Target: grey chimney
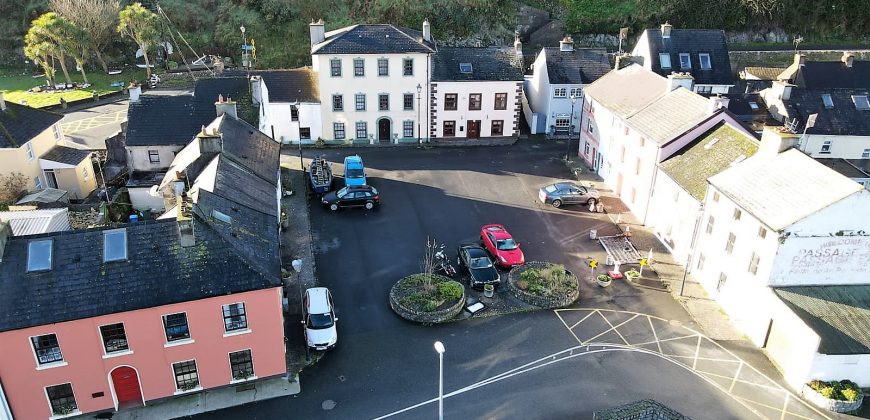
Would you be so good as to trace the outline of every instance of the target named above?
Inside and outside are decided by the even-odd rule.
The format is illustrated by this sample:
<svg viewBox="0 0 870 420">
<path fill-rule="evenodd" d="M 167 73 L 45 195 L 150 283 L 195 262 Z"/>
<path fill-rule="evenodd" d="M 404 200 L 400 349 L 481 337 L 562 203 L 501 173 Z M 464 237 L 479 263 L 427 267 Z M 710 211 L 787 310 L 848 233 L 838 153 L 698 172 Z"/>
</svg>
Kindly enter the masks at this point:
<svg viewBox="0 0 870 420">
<path fill-rule="evenodd" d="M 429 22 L 428 19 L 424 19 L 424 21 L 422 27 L 422 34 L 423 40 L 427 42 L 431 42 L 432 41 L 431 36 L 431 27 Z"/>
<path fill-rule="evenodd" d="M 3 93 L 4 92 L 0 91 L 0 111 L 4 111 L 4 113 L 7 109 L 6 103 L 4 97 L 3 98 Z"/>
<path fill-rule="evenodd" d="M 218 100 L 215 104 L 216 110 L 216 115 L 219 117 L 225 114 L 229 115 L 235 119 L 238 119 L 237 113 L 236 102 L 232 101 L 232 99 L 228 97 L 226 101 L 224 99 L 222 95 L 219 95 Z"/>
<path fill-rule="evenodd" d="M 262 101 L 262 99 L 261 76 L 251 76 L 250 81 L 252 95 L 254 104 L 260 104 Z"/>
<path fill-rule="evenodd" d="M 518 58 L 519 57 L 523 57 L 522 44 L 518 31 L 515 31 L 514 51 Z"/>
<path fill-rule="evenodd" d="M 141 86 L 133 80 L 128 87 L 129 99 L 130 103 L 138 103 L 141 95 Z"/>
<path fill-rule="evenodd" d="M 671 33 L 673 26 L 667 22 L 661 25 L 661 30 L 662 38 L 664 39 L 668 39 L 671 37 Z"/>
<path fill-rule="evenodd" d="M 853 66 L 854 58 L 854 54 L 850 52 L 844 52 L 842 58 L 841 56 L 841 61 L 844 63 L 847 68 L 852 68 Z"/>
<path fill-rule="evenodd" d="M 672 91 L 680 87 L 683 87 L 691 91 L 694 85 L 694 78 L 688 73 L 684 73 L 674 72 L 667 76 L 668 82 L 667 88 L 667 92 Z"/>
<path fill-rule="evenodd" d="M 195 245 L 194 224 L 192 218 L 192 203 L 191 199 L 185 191 L 179 196 L 177 198 L 177 204 L 176 217 L 179 234 L 179 244 L 183 247 L 189 247 Z"/>
<path fill-rule="evenodd" d="M 569 36 L 565 36 L 560 42 L 560 51 L 570 52 L 573 51 L 573 39 Z"/>
<path fill-rule="evenodd" d="M 322 19 L 315 22 L 310 23 L 309 27 L 310 31 L 310 42 L 312 48 L 325 40 L 325 32 L 324 23 Z"/>
<path fill-rule="evenodd" d="M 712 96 L 707 100 L 709 100 L 707 112 L 711 115 L 717 111 L 721 108 L 727 109 L 730 102 L 729 98 L 721 96 L 721 94 L 716 95 Z"/>
</svg>

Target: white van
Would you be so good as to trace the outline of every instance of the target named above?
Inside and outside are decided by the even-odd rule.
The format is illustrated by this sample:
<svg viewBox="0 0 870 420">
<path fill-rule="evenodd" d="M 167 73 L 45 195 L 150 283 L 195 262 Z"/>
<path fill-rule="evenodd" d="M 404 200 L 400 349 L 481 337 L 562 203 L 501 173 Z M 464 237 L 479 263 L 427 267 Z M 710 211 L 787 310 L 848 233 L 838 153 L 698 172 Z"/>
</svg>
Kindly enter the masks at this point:
<svg viewBox="0 0 870 420">
<path fill-rule="evenodd" d="M 332 296 L 328 289 L 324 287 L 308 288 L 303 297 L 303 317 L 304 331 L 307 347 L 313 350 L 328 350 L 334 348 L 337 343 L 337 334 L 336 323 L 338 320 L 335 314 Z"/>
</svg>

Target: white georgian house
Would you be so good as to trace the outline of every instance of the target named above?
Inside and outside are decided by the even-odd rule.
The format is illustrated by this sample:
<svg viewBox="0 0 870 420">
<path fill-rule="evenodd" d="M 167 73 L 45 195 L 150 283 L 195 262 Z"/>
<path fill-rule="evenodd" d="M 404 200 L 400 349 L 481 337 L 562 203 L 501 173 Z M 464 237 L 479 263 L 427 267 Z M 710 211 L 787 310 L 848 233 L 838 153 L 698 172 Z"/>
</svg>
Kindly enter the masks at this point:
<svg viewBox="0 0 870 420">
<path fill-rule="evenodd" d="M 430 56 L 436 52 L 436 45 L 428 21 L 423 22 L 422 32 L 386 24 L 359 24 L 326 32 L 321 21 L 310 24 L 310 35 L 313 72 L 317 72 L 318 88 L 321 100 L 322 139 L 346 142 L 389 143 L 428 141 L 428 136 L 421 136 L 416 127 L 429 127 L 428 113 L 418 108 L 418 98 L 429 98 Z"/>
<path fill-rule="evenodd" d="M 512 49 L 495 47 L 440 48 L 433 58 L 431 113 L 432 111 L 430 134 L 435 140 L 460 140 L 480 138 L 515 137 L 519 135 L 519 123 L 523 80 L 521 44 Z"/>
<path fill-rule="evenodd" d="M 525 100 L 523 104 L 525 117 L 532 134 L 543 133 L 550 135 L 567 135 L 570 131 L 573 136 L 579 132 L 581 110 L 584 106 L 582 90 L 585 86 L 592 83 L 611 70 L 606 50 L 594 48 L 574 48 L 571 37 L 565 37 L 560 43 L 560 47 L 545 47 L 538 54 L 532 66 L 532 74 L 525 76 L 524 85 Z"/>
</svg>

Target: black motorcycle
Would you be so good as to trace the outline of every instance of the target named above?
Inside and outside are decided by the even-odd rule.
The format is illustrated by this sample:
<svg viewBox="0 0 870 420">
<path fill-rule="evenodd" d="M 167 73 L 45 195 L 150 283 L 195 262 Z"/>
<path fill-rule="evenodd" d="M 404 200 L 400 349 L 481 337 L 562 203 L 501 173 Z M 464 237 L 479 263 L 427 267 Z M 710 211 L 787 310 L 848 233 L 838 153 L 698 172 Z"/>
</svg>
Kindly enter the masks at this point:
<svg viewBox="0 0 870 420">
<path fill-rule="evenodd" d="M 451 264 L 444 250 L 445 246 L 441 245 L 438 250 L 434 255 L 434 268 L 437 273 L 452 277 L 456 275 L 456 270 Z"/>
</svg>

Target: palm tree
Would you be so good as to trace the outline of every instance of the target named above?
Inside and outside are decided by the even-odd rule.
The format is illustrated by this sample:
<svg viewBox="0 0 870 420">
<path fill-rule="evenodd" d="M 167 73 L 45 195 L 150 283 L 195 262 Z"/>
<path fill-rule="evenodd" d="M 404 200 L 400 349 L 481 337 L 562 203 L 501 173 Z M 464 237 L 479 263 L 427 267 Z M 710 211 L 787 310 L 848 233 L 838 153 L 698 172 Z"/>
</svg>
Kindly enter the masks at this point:
<svg viewBox="0 0 870 420">
<path fill-rule="evenodd" d="M 52 62 L 53 55 L 52 52 L 52 45 L 45 41 L 40 39 L 29 31 L 25 38 L 25 43 L 24 54 L 36 64 L 42 67 L 49 85 L 54 87 L 55 83 L 55 69 Z"/>
<path fill-rule="evenodd" d="M 68 37 L 67 22 L 60 16 L 53 12 L 48 12 L 33 21 L 25 38 L 27 45 L 33 45 L 38 52 L 49 55 L 58 60 L 67 83 L 72 83 L 66 66 L 66 57 L 70 43 L 67 39 Z M 35 62 L 38 58 L 31 57 Z"/>
<path fill-rule="evenodd" d="M 143 7 L 140 3 L 134 3 L 122 9 L 119 15 L 119 22 L 117 30 L 120 34 L 128 36 L 136 42 L 143 53 L 146 67 L 147 77 L 151 78 L 151 72 L 148 51 L 149 47 L 156 43 L 159 36 L 157 28 L 158 19 L 157 15 Z"/>
</svg>

